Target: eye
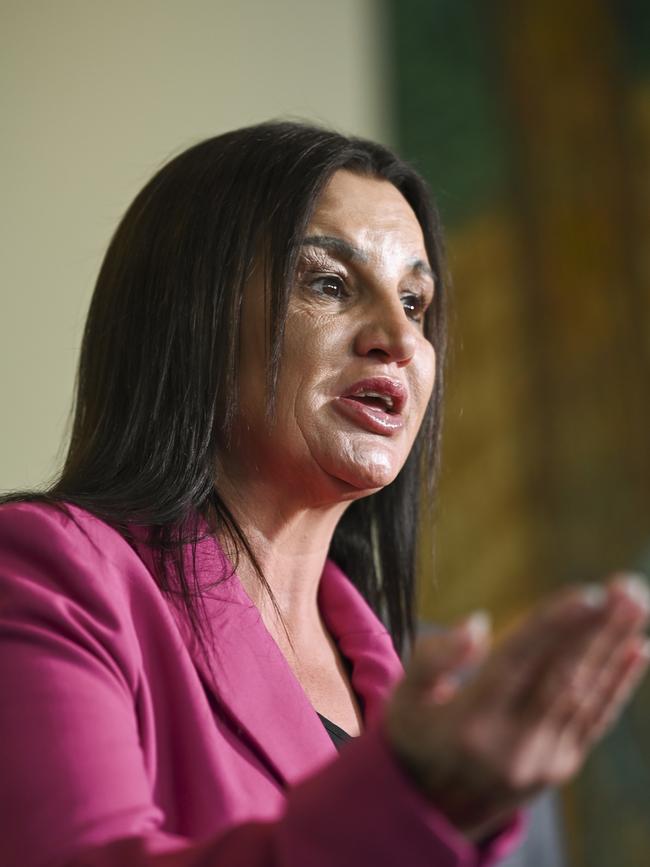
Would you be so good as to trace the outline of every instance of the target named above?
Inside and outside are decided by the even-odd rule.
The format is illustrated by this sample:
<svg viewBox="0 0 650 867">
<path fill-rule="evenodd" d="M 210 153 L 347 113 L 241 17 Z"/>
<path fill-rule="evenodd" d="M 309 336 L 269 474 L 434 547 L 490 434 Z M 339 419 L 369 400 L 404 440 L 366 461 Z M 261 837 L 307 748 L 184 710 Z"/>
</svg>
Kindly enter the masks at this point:
<svg viewBox="0 0 650 867">
<path fill-rule="evenodd" d="M 418 323 L 423 321 L 426 304 L 423 296 L 415 293 L 406 293 L 401 296 L 404 309 L 408 318 Z"/>
<path fill-rule="evenodd" d="M 310 280 L 308 285 L 315 290 L 317 294 L 330 298 L 339 299 L 345 297 L 346 293 L 345 284 L 342 278 L 336 275 L 329 274 L 320 275 Z"/>
</svg>

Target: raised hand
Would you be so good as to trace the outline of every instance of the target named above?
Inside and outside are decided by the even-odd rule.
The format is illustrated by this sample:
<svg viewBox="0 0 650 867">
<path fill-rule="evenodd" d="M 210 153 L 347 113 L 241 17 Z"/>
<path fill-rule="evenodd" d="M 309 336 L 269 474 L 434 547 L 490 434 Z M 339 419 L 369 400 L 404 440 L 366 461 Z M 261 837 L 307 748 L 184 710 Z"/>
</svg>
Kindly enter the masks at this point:
<svg viewBox="0 0 650 867">
<path fill-rule="evenodd" d="M 639 578 L 620 576 L 603 587 L 571 588 L 557 594 L 512 627 L 496 648 L 490 651 L 489 623 L 483 615 L 474 616 L 448 632 L 419 641 L 402 680 L 387 705 L 384 723 L 386 736 L 401 764 L 422 791 L 469 838 L 476 841 L 499 829 L 514 810 L 547 785 L 561 785 L 577 772 L 593 744 L 610 728 L 647 668 L 650 652 L 643 634 L 650 612 L 650 592 Z"/>
</svg>

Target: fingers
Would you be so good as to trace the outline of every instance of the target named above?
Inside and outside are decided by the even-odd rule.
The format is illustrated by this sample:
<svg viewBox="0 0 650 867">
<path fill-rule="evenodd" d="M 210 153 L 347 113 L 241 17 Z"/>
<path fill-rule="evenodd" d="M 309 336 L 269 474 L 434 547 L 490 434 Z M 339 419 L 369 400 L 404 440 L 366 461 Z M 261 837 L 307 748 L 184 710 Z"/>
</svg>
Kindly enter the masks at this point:
<svg viewBox="0 0 650 867">
<path fill-rule="evenodd" d="M 613 721 L 648 666 L 648 645 L 641 634 L 650 614 L 650 595 L 641 583 L 615 579 L 601 589 L 572 588 L 557 595 L 541 609 L 521 622 L 488 658 L 490 635 L 485 615 L 474 616 L 450 631 L 418 642 L 404 677 L 390 699 L 385 717 L 386 732 L 397 756 L 416 782 L 447 815 L 457 817 L 459 826 L 469 807 L 489 817 L 497 805 L 512 807 L 545 785 L 564 783 L 581 765 L 591 745 Z M 474 675 L 460 688 L 465 674 L 472 665 L 477 667 Z"/>
<path fill-rule="evenodd" d="M 627 652 L 629 641 L 637 635 L 647 620 L 650 599 L 644 597 L 637 583 L 620 579 L 610 583 L 607 588 L 602 617 L 588 627 L 577 629 L 564 640 L 557 641 L 556 647 L 546 660 L 542 660 L 535 674 L 536 688 L 526 691 L 520 696 L 519 711 L 530 719 L 542 716 L 560 730 L 569 724 L 580 726 L 582 718 L 591 718 L 600 695 L 607 687 L 612 671 L 617 669 L 620 661 Z"/>
<path fill-rule="evenodd" d="M 514 625 L 491 658 L 483 682 L 483 698 L 487 701 L 490 695 L 501 706 L 515 707 L 525 701 L 531 682 L 538 680 L 540 667 L 545 666 L 550 655 L 557 651 L 561 643 L 578 638 L 603 622 L 604 614 L 602 602 L 604 595 L 601 590 L 590 587 L 572 587 L 562 591 Z"/>
<path fill-rule="evenodd" d="M 569 778 L 581 764 L 590 746 L 611 723 L 631 693 L 647 665 L 642 630 L 650 612 L 650 596 L 644 586 L 637 581 L 617 579 L 607 586 L 599 616 L 576 621 L 572 629 L 567 628 L 571 619 L 556 615 L 557 609 L 547 608 L 544 620 L 548 628 L 553 623 L 554 643 L 544 642 L 546 654 L 538 647 L 528 655 L 519 672 L 508 679 L 518 684 L 516 691 L 502 693 L 492 704 L 491 712 L 494 718 L 510 719 L 504 730 L 510 732 L 511 754 L 520 758 L 517 779 L 541 779 L 559 784 Z M 485 684 L 482 693 L 477 696 L 482 707 L 486 708 Z M 503 659 L 515 665 L 511 653 L 506 653 Z M 494 684 L 493 696 L 497 694 L 498 684 Z"/>
<path fill-rule="evenodd" d="M 581 740 L 585 748 L 589 747 L 609 730 L 617 719 L 636 688 L 647 672 L 650 661 L 650 642 L 638 637 L 631 642 L 613 670 L 609 679 L 601 688 L 598 693 L 599 700 L 581 720 L 582 724 L 580 734 Z"/>
<path fill-rule="evenodd" d="M 647 669 L 650 655 L 650 648 L 645 640 L 638 636 L 629 641 L 623 654 L 618 654 L 618 663 L 611 667 L 610 677 L 600 689 L 591 691 L 598 699 L 591 701 L 589 714 L 582 705 L 571 719 L 561 728 L 548 752 L 545 763 L 547 784 L 560 785 L 567 781 L 582 765 L 590 749 L 614 723 Z"/>
<path fill-rule="evenodd" d="M 576 710 L 575 702 L 579 697 L 579 683 L 599 676 L 610 657 L 625 636 L 637 633 L 646 620 L 650 603 L 650 597 L 642 582 L 619 577 L 604 587 L 571 588 L 558 594 L 537 612 L 528 617 L 511 632 L 490 662 L 484 690 L 502 704 L 527 717 L 546 714 L 554 708 L 557 715 L 570 715 Z"/>
<path fill-rule="evenodd" d="M 458 688 L 459 674 L 470 665 L 477 664 L 487 652 L 490 639 L 490 620 L 485 612 L 477 612 L 448 631 L 422 640 L 416 644 L 411 661 L 408 665 L 404 682 L 412 692 L 427 696 L 437 703 L 442 703 L 450 698 Z"/>
<path fill-rule="evenodd" d="M 572 724 L 580 726 L 586 724 L 596 715 L 604 695 L 608 695 L 625 674 L 627 658 L 643 643 L 641 632 L 647 622 L 650 611 L 650 597 L 645 589 L 639 591 L 638 583 L 624 580 L 616 580 L 610 584 L 608 590 L 611 603 L 611 613 L 601 632 L 596 636 L 584 657 L 576 667 L 575 681 L 577 688 L 584 693 L 584 699 L 570 718 Z"/>
</svg>

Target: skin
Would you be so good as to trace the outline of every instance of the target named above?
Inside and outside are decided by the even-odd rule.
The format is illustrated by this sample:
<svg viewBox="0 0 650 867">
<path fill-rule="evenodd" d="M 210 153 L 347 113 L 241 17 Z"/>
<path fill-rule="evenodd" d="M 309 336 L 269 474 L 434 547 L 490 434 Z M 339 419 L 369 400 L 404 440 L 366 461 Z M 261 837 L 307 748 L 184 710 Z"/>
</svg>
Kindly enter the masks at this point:
<svg viewBox="0 0 650 867">
<path fill-rule="evenodd" d="M 269 428 L 264 419 L 264 342 L 265 318 L 262 277 L 259 271 L 248 284 L 244 297 L 241 362 L 241 417 L 237 432 L 237 464 L 228 466 L 228 476 L 240 483 L 263 485 L 278 493 L 277 499 L 294 509 L 322 509 L 338 521 L 347 502 L 372 493 L 393 480 L 405 462 L 421 424 L 435 377 L 435 352 L 422 333 L 421 317 L 433 294 L 433 278 L 412 266 L 416 261 L 428 265 L 421 229 L 408 203 L 391 184 L 339 170 L 331 180 L 317 206 L 306 235 L 314 242 L 303 246 L 303 259 L 289 305 L 275 424 Z M 342 418 L 333 407 L 333 399 L 355 381 L 378 374 L 398 379 L 410 390 L 405 428 L 394 437 L 373 434 Z M 347 253 L 330 249 L 332 237 L 345 242 L 363 254 L 365 261 L 352 261 Z M 257 459 L 253 464 L 242 459 L 254 449 Z M 414 298 L 423 298 L 422 309 L 412 310 Z"/>
<path fill-rule="evenodd" d="M 245 291 L 242 322 L 241 409 L 232 450 L 218 458 L 217 475 L 219 490 L 243 528 L 275 596 L 293 642 L 289 641 L 245 557 L 240 562 L 239 577 L 315 708 L 354 735 L 361 731 L 361 715 L 337 650 L 322 621 L 317 606 L 318 583 L 337 522 L 353 499 L 370 495 L 394 479 L 405 462 L 422 421 L 435 378 L 435 352 L 422 333 L 420 318 L 434 291 L 420 227 L 408 203 L 390 183 L 341 171 L 334 174 L 317 205 L 307 235 L 340 239 L 359 251 L 354 259 L 320 240 L 307 246 L 290 302 L 278 392 L 278 412 L 271 428 L 265 420 L 264 287 L 259 271 L 253 274 Z M 386 706 L 382 727 L 390 748 L 413 784 L 471 840 L 477 841 L 502 827 L 514 810 L 547 785 L 563 784 L 579 769 L 590 749 L 612 724 L 648 666 L 648 650 L 642 633 L 647 625 L 650 601 L 644 584 L 615 576 L 597 592 L 569 587 L 520 620 L 494 649 L 485 622 L 476 618 L 418 643 L 403 678 Z M 380 374 L 399 379 L 409 390 L 404 429 L 388 438 L 362 429 L 336 412 L 331 401 L 356 380 Z"/>
<path fill-rule="evenodd" d="M 426 409 L 435 377 L 435 352 L 423 335 L 421 317 L 434 294 L 421 229 L 408 203 L 390 183 L 339 171 L 334 175 L 318 203 L 307 231 L 309 238 L 338 238 L 360 252 L 356 260 L 319 242 L 305 246 L 297 280 L 290 300 L 278 391 L 276 422 L 270 427 L 265 420 L 264 287 L 259 269 L 245 288 L 242 316 L 240 375 L 241 414 L 234 435 L 234 446 L 218 467 L 219 491 L 243 526 L 275 596 L 292 639 L 292 649 L 251 567 L 244 561 L 237 572 L 245 588 L 261 610 L 266 623 L 318 710 L 356 734 L 362 720 L 338 654 L 316 607 L 318 583 L 337 522 L 353 500 L 373 493 L 395 478 L 409 454 Z M 333 401 L 347 386 L 374 374 L 398 379 L 410 391 L 403 430 L 391 438 L 370 433 L 341 416 L 333 407 Z"/>
<path fill-rule="evenodd" d="M 501 828 L 512 812 L 545 787 L 565 784 L 580 768 L 592 747 L 612 726 L 647 669 L 649 650 L 642 631 L 647 627 L 650 601 L 646 584 L 636 577 L 618 575 L 597 590 L 572 587 L 560 592 L 515 624 L 497 646 L 491 650 L 488 632 L 467 622 L 416 646 L 411 664 L 389 703 L 384 721 L 386 735 L 402 765 L 425 795 L 431 799 L 470 840 L 477 841 Z M 475 673 L 461 689 L 456 676 L 470 667 Z"/>
</svg>

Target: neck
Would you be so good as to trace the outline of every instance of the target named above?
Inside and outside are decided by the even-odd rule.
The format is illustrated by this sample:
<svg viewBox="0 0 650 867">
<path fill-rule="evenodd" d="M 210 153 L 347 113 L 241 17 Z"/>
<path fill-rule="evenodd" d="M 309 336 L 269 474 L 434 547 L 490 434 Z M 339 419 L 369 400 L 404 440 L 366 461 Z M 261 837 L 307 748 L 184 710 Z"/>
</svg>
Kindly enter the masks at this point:
<svg viewBox="0 0 650 867">
<path fill-rule="evenodd" d="M 219 493 L 238 523 L 276 600 L 280 613 L 293 641 L 299 642 L 322 625 L 318 609 L 317 598 L 320 579 L 336 525 L 349 504 L 345 502 L 315 507 L 289 503 L 285 495 L 280 496 L 274 487 L 257 484 L 232 486 L 225 480 L 220 480 Z M 278 623 L 277 614 L 246 553 L 240 551 L 237 574 L 245 590 L 269 624 Z"/>
</svg>

